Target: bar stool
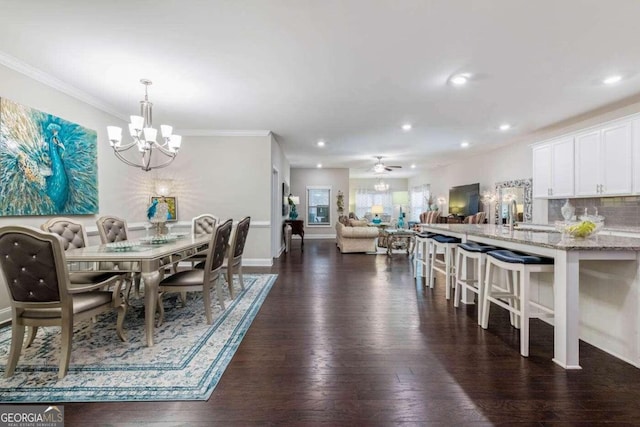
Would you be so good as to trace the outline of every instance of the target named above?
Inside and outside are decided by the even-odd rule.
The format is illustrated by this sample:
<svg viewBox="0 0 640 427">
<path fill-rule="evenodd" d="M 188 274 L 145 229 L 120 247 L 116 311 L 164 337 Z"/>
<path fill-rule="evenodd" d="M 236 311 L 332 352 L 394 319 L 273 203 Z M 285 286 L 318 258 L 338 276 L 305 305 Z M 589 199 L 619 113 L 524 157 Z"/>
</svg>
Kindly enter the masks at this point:
<svg viewBox="0 0 640 427">
<path fill-rule="evenodd" d="M 428 274 L 430 271 L 430 244 L 429 240 L 436 234 L 425 232 L 415 233 L 414 260 L 414 278 L 417 278 L 417 272 L 420 265 L 422 267 L 421 276 L 425 278 L 425 283 L 429 284 L 429 279 Z"/>
<path fill-rule="evenodd" d="M 430 244 L 431 270 L 429 279 L 430 287 L 434 288 L 435 275 L 434 271 L 439 271 L 445 275 L 445 295 L 447 300 L 451 299 L 452 277 L 455 281 L 455 251 L 458 244 L 461 243 L 461 239 L 455 237 L 440 235 L 435 235 L 430 240 Z M 440 248 L 444 254 L 444 260 L 442 261 L 435 256 Z"/>
<path fill-rule="evenodd" d="M 487 256 L 482 313 L 482 328 L 487 330 L 491 302 L 507 310 L 515 316 L 516 327 L 520 326 L 520 352 L 522 356 L 529 357 L 529 319 L 552 316 L 553 310 L 530 300 L 530 273 L 554 272 L 553 259 L 503 249 L 488 252 Z M 494 267 L 507 271 L 507 289 L 497 286 L 493 281 Z M 543 313 L 531 313 L 530 306 L 538 309 Z"/>
<path fill-rule="evenodd" d="M 493 251 L 498 249 L 497 247 L 479 244 L 474 242 L 467 242 L 458 244 L 456 252 L 455 283 L 454 306 L 458 307 L 462 297 L 461 292 L 462 289 L 473 292 L 478 295 L 477 301 L 478 325 L 481 325 L 482 317 L 483 293 L 483 275 L 485 267 L 487 252 Z M 468 271 L 467 264 L 469 259 L 473 266 L 473 277 L 467 277 Z"/>
</svg>

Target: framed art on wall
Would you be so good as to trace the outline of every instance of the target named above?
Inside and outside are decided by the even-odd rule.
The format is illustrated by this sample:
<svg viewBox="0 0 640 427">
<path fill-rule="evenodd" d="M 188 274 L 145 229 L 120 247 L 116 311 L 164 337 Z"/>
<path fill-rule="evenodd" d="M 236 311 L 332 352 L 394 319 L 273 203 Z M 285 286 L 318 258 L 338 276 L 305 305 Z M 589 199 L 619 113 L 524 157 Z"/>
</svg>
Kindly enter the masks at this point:
<svg viewBox="0 0 640 427">
<path fill-rule="evenodd" d="M 287 198 L 288 198 L 289 192 L 289 185 L 285 182 L 283 182 L 282 187 L 282 216 L 287 216 L 289 213 L 289 206 Z"/>
<path fill-rule="evenodd" d="M 53 115 L 25 106 L 4 98 L 0 98 L 0 216 L 51 215 L 82 215 L 98 213 L 97 152 L 97 135 L 95 131 Z"/>
<path fill-rule="evenodd" d="M 155 200 L 159 203 L 164 201 L 167 205 L 168 210 L 167 221 L 170 222 L 177 221 L 177 202 L 176 197 L 162 196 L 151 196 L 151 201 L 152 205 Z"/>
</svg>

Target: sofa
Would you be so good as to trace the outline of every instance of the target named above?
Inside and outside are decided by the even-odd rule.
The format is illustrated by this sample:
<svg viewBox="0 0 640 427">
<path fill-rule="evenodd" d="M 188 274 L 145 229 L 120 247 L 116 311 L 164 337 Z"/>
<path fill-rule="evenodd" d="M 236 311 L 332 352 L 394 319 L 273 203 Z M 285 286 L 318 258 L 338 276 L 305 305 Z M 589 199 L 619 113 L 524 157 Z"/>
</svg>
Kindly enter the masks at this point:
<svg viewBox="0 0 640 427">
<path fill-rule="evenodd" d="M 368 226 L 366 221 L 352 221 L 338 221 L 336 224 L 336 242 L 339 249 L 342 253 L 369 252 L 376 252 L 375 242 L 378 236 L 378 231 L 377 227 L 372 227 Z"/>
</svg>

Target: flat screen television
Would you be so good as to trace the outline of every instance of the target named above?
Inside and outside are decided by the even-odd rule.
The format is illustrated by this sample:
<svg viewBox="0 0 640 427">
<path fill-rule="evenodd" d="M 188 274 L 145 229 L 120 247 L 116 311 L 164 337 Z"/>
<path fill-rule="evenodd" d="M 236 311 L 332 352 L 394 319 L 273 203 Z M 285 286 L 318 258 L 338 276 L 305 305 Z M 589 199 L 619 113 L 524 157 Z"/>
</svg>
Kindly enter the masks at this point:
<svg viewBox="0 0 640 427">
<path fill-rule="evenodd" d="M 473 184 L 451 187 L 449 191 L 449 214 L 459 216 L 467 216 L 477 214 L 479 211 L 480 198 L 479 183 Z"/>
</svg>

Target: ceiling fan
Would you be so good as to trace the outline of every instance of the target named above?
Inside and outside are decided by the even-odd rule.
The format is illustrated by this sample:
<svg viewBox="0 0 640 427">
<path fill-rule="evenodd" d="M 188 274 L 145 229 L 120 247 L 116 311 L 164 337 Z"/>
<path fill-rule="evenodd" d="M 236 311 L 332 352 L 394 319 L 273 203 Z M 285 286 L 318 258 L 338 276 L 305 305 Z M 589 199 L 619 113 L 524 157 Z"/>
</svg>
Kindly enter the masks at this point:
<svg viewBox="0 0 640 427">
<path fill-rule="evenodd" d="M 373 168 L 374 173 L 382 173 L 386 171 L 392 171 L 392 168 L 402 168 L 402 166 L 396 165 L 385 165 L 382 161 L 383 156 L 375 156 L 376 159 L 378 159 L 378 163 L 375 164 Z"/>
</svg>

